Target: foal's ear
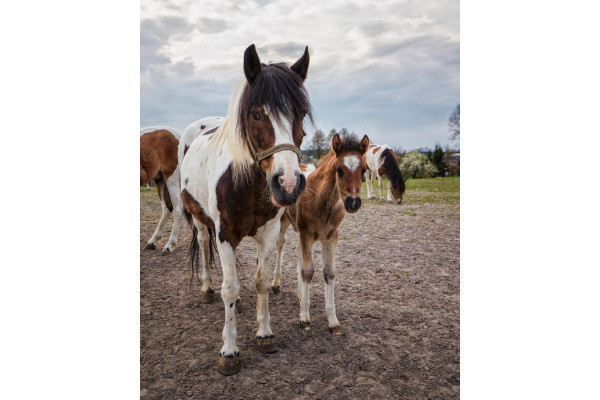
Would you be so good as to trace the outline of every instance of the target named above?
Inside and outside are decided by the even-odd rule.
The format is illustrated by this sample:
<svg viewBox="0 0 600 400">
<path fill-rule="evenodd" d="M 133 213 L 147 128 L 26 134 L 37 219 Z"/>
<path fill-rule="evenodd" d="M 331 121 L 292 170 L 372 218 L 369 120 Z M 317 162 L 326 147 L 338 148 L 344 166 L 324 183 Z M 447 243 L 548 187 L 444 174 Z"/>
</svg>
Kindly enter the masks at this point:
<svg viewBox="0 0 600 400">
<path fill-rule="evenodd" d="M 331 147 L 338 156 L 338 152 L 341 146 L 341 140 L 339 134 L 335 134 L 333 138 L 332 139 Z"/>
<path fill-rule="evenodd" d="M 306 46 L 305 51 L 302 57 L 293 65 L 290 68 L 295 72 L 304 80 L 306 79 L 309 63 L 309 59 L 308 46 Z"/>
<path fill-rule="evenodd" d="M 254 43 L 245 50 L 244 55 L 244 71 L 247 81 L 251 85 L 261 71 L 261 63 L 255 48 Z"/>
<path fill-rule="evenodd" d="M 364 135 L 363 139 L 360 142 L 361 155 L 362 154 L 363 154 L 368 150 L 370 141 L 367 135 Z"/>
</svg>

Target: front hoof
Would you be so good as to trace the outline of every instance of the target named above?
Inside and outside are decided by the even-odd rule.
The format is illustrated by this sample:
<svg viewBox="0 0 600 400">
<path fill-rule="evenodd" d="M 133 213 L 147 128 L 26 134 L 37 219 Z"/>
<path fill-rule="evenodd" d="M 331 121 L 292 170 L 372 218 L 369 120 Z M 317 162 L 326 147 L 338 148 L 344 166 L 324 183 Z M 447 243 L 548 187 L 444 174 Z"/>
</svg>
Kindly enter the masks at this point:
<svg viewBox="0 0 600 400">
<path fill-rule="evenodd" d="M 256 337 L 257 350 L 265 354 L 277 352 L 278 348 L 274 334 L 273 336 L 264 338 Z"/>
<path fill-rule="evenodd" d="M 161 255 L 163 256 L 167 255 L 172 254 L 173 250 L 172 249 L 168 249 L 166 248 L 162 250 Z"/>
<path fill-rule="evenodd" d="M 311 330 L 310 321 L 300 321 L 300 327 L 304 329 L 305 330 Z"/>
<path fill-rule="evenodd" d="M 147 250 L 155 250 L 156 248 L 156 244 L 154 243 L 148 243 L 145 247 L 144 249 Z"/>
<path fill-rule="evenodd" d="M 238 373 L 241 369 L 240 355 L 237 355 L 228 357 L 219 356 L 217 367 L 218 372 L 225 376 L 229 376 Z"/>
<path fill-rule="evenodd" d="M 278 286 L 272 286 L 269 291 L 271 295 L 274 295 L 279 293 L 280 291 L 280 287 Z"/>
<path fill-rule="evenodd" d="M 241 314 L 243 311 L 243 304 L 241 299 L 239 298 L 238 298 L 235 303 L 235 313 L 237 314 Z"/>
<path fill-rule="evenodd" d="M 339 326 L 330 327 L 328 328 L 331 333 L 337 335 L 341 335 L 342 333 L 341 327 L 338 325 Z"/>
<path fill-rule="evenodd" d="M 393 201 L 388 199 L 387 202 L 389 203 L 393 203 L 391 202 Z"/>
<path fill-rule="evenodd" d="M 207 290 L 209 291 L 203 292 L 201 290 L 200 297 L 200 303 L 205 304 L 209 304 L 213 302 L 214 298 L 214 290 L 212 289 Z"/>
</svg>

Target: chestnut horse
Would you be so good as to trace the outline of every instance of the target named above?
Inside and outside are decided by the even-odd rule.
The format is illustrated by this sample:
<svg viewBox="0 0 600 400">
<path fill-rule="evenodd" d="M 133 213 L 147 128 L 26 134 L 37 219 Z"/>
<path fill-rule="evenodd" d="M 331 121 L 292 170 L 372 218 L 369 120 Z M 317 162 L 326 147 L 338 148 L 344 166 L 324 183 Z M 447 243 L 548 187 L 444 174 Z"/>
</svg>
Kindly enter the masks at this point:
<svg viewBox="0 0 600 400">
<path fill-rule="evenodd" d="M 259 351 L 266 353 L 277 351 L 277 346 L 270 324 L 268 301 L 270 257 L 275 247 L 280 229 L 280 220 L 286 206 L 294 204 L 305 188 L 306 180 L 299 167 L 300 147 L 304 136 L 303 121 L 307 115 L 312 121 L 310 101 L 303 83 L 307 75 L 309 60 L 308 47 L 300 59 L 290 67 L 285 63 L 261 64 L 255 46 L 251 45 L 245 50 L 243 65 L 245 77 L 237 86 L 230 103 L 228 113 L 220 127 L 213 134 L 197 136 L 183 158 L 181 165 L 181 196 L 187 213 L 191 214 L 195 230 L 202 231 L 206 228 L 215 240 L 223 272 L 221 296 L 225 306 L 225 322 L 222 336 L 224 342 L 219 354 L 217 369 L 222 375 L 232 375 L 240 371 L 240 358 L 237 343 L 235 304 L 240 288 L 236 268 L 236 248 L 245 236 L 252 236 L 257 243 L 258 259 L 255 278 L 258 294 L 256 343 Z M 192 241 L 192 246 L 198 246 L 198 241 Z"/>
<path fill-rule="evenodd" d="M 325 284 L 325 307 L 330 332 L 337 334 L 343 333 L 336 315 L 334 299 L 335 267 L 335 253 L 339 237 L 339 227 L 347 212 L 352 213 L 357 212 L 361 206 L 360 194 L 362 183 L 361 176 L 365 171 L 364 155 L 369 145 L 369 140 L 366 134 L 360 142 L 351 136 L 342 139 L 336 134 L 332 140 L 331 146 L 332 150 L 320 161 L 316 170 L 308 175 L 306 189 L 300 196 L 296 204 L 287 208 L 282 218 L 279 238 L 277 244 L 277 253 L 276 267 L 271 289 L 273 293 L 278 293 L 280 284 L 282 252 L 287 228 L 291 223 L 299 233 L 298 258 L 298 291 L 300 299 L 300 325 L 306 329 L 310 329 L 310 285 L 314 271 L 312 256 L 313 245 L 317 241 L 322 241 L 322 259 Z"/>
<path fill-rule="evenodd" d="M 173 128 L 161 126 L 140 129 L 140 186 L 146 186 L 150 181 L 154 181 L 162 208 L 162 216 L 153 235 L 146 245 L 145 250 L 156 249 L 156 244 L 162 237 L 166 223 L 171 213 L 175 210 L 175 214 L 173 226 L 169 240 L 163 248 L 162 255 L 169 254 L 175 249 L 180 222 L 183 215 L 183 206 L 180 199 L 179 169 L 177 155 L 179 140 L 182 133 Z"/>
<path fill-rule="evenodd" d="M 388 176 L 387 199 L 388 202 L 392 202 L 392 193 L 397 203 L 401 205 L 405 191 L 405 179 L 402 178 L 397 159 L 393 151 L 386 145 L 371 145 L 369 149 L 364 156 L 367 167 L 365 175 L 367 190 L 367 197 L 374 200 L 375 196 L 373 185 L 376 176 L 378 180 L 380 196 L 380 200 L 384 201 L 383 192 L 383 176 Z"/>
</svg>

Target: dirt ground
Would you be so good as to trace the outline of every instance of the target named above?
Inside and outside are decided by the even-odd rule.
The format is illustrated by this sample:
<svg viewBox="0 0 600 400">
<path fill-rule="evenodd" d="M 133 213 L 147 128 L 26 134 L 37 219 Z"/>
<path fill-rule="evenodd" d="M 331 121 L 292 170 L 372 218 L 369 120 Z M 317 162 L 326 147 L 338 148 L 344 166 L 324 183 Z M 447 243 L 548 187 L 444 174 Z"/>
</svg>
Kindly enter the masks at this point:
<svg viewBox="0 0 600 400">
<path fill-rule="evenodd" d="M 190 289 L 186 280 L 188 253 L 192 230 L 183 222 L 178 246 L 172 255 L 161 257 L 160 250 L 148 251 L 143 250 L 160 217 L 160 206 L 155 192 L 141 192 L 140 253 L 140 327 L 141 399 L 271 399 L 312 398 L 335 399 L 399 398 L 408 399 L 459 399 L 460 376 L 459 371 L 459 204 L 382 204 L 364 199 L 362 208 L 355 214 L 347 214 L 342 226 L 336 257 L 337 269 L 335 295 L 337 313 L 343 332 L 340 336 L 329 334 L 324 306 L 324 291 L 320 243 L 316 244 L 314 253 L 315 271 L 311 293 L 312 330 L 302 330 L 299 325 L 299 304 L 296 294 L 297 233 L 289 228 L 285 247 L 281 293 L 269 296 L 271 323 L 280 350 L 273 354 L 262 354 L 255 349 L 253 338 L 257 327 L 255 311 L 257 296 L 253 277 L 256 263 L 256 247 L 252 238 L 244 238 L 237 255 L 242 262 L 240 295 L 243 301 L 243 312 L 238 315 L 237 342 L 241 355 L 242 370 L 234 376 L 224 377 L 214 369 L 222 342 L 224 306 L 220 296 L 221 273 L 219 262 L 213 276 L 216 295 L 213 304 L 198 304 L 199 285 Z"/>
</svg>

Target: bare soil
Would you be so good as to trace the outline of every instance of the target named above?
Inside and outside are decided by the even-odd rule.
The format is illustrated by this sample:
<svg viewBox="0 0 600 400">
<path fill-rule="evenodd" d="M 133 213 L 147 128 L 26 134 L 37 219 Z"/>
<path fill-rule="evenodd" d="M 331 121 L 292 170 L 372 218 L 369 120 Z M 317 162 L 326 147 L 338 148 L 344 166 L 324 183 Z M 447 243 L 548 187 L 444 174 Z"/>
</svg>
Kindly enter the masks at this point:
<svg viewBox="0 0 600 400">
<path fill-rule="evenodd" d="M 372 398 L 435 399 L 459 399 L 459 204 L 384 204 L 364 199 L 362 208 L 355 214 L 347 214 L 342 226 L 336 257 L 337 271 L 335 293 L 337 312 L 343 332 L 340 336 L 329 334 L 324 306 L 324 293 L 320 244 L 315 245 L 315 271 L 311 293 L 311 311 L 312 329 L 307 331 L 299 327 L 299 304 L 296 292 L 297 233 L 289 228 L 285 247 L 281 293 L 269 297 L 271 325 L 279 346 L 278 353 L 264 355 L 255 349 L 254 336 L 257 327 L 255 309 L 257 296 L 253 277 L 256 263 L 256 247 L 252 238 L 245 238 L 237 252 L 242 265 L 240 272 L 243 312 L 238 315 L 237 344 L 240 349 L 242 370 L 234 376 L 224 377 L 214 369 L 222 342 L 224 306 L 220 296 L 221 273 L 219 261 L 213 275 L 216 294 L 213 304 L 198 304 L 199 286 L 189 287 L 186 276 L 191 229 L 182 223 L 178 246 L 173 254 L 161 257 L 160 250 L 148 251 L 143 250 L 160 217 L 160 207 L 155 192 L 141 192 L 140 271 L 141 399 L 268 399 L 313 398 L 336 399 Z"/>
</svg>

